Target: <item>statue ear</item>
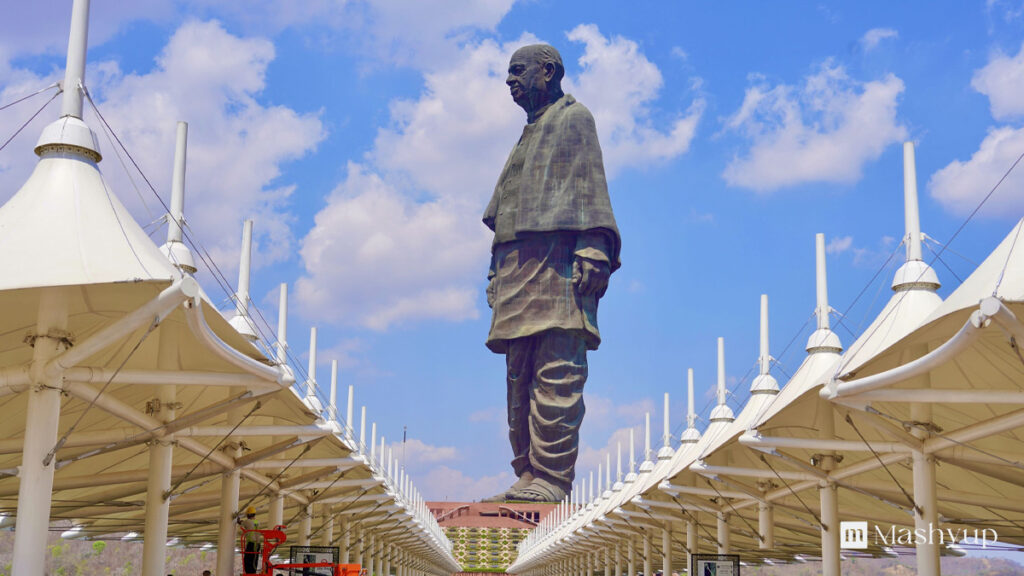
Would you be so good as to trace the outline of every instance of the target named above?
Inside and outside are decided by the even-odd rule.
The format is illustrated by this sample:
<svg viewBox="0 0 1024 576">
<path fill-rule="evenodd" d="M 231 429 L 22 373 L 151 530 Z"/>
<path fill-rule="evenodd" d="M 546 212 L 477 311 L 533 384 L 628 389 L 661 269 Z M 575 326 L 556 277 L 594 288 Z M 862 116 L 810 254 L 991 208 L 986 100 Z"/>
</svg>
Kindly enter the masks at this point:
<svg viewBox="0 0 1024 576">
<path fill-rule="evenodd" d="M 544 71 L 544 77 L 546 81 L 550 82 L 553 78 L 555 74 L 555 67 L 552 62 L 548 62 L 543 65 Z"/>
</svg>

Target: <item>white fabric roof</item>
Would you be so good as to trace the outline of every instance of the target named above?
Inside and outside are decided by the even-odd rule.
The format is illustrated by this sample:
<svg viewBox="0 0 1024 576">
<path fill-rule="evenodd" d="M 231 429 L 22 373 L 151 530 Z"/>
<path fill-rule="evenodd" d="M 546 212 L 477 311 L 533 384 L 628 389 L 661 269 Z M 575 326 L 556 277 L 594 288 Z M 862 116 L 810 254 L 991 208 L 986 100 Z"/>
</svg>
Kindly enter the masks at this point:
<svg viewBox="0 0 1024 576">
<path fill-rule="evenodd" d="M 107 186 L 96 164 L 76 154 L 47 151 L 39 161 L 31 176 L 14 197 L 0 208 L 0 271 L 0 291 L 29 287 L 62 286 L 156 280 L 168 282 L 181 275 L 167 260 Z"/>
</svg>

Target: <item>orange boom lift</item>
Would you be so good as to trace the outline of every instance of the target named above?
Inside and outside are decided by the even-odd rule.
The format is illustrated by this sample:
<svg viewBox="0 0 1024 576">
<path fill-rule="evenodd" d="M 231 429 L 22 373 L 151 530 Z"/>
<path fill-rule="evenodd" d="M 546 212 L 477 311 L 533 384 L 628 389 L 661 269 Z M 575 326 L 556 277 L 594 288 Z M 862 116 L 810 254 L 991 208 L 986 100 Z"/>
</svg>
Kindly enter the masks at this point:
<svg viewBox="0 0 1024 576">
<path fill-rule="evenodd" d="M 284 532 L 285 525 L 277 525 L 274 529 L 260 530 L 243 530 L 240 539 L 240 550 L 245 550 L 246 534 L 252 532 L 259 533 L 262 537 L 263 545 L 261 551 L 261 571 L 256 573 L 245 573 L 241 576 L 276 576 L 279 571 L 288 571 L 292 569 L 309 568 L 325 568 L 330 570 L 329 575 L 334 576 L 366 576 L 366 571 L 358 564 L 344 564 L 329 562 L 305 563 L 273 563 L 270 558 L 276 548 L 285 542 L 287 538 Z"/>
</svg>

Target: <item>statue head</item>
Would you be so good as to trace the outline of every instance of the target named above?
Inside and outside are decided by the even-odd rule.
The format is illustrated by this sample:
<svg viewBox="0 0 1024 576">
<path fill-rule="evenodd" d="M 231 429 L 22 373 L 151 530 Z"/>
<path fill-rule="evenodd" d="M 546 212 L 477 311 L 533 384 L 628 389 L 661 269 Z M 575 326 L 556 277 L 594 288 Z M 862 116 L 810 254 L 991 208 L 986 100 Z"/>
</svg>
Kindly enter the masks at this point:
<svg viewBox="0 0 1024 576">
<path fill-rule="evenodd" d="M 532 121 L 534 112 L 555 101 L 563 95 L 560 83 L 564 73 L 564 68 L 560 54 L 554 47 L 546 44 L 535 44 L 522 47 L 513 54 L 510 61 L 506 83 L 509 87 L 514 101 L 527 112 L 528 118 Z"/>
</svg>

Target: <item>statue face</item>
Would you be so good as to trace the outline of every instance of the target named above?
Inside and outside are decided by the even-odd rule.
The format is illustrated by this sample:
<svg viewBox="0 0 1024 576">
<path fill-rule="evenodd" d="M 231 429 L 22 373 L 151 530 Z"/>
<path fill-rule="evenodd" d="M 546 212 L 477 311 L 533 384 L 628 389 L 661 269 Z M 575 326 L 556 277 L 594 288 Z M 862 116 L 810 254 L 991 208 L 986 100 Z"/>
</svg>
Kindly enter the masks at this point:
<svg viewBox="0 0 1024 576">
<path fill-rule="evenodd" d="M 553 74 L 553 67 L 544 67 L 531 52 L 522 49 L 513 54 L 509 66 L 506 83 L 509 87 L 513 100 L 526 111 L 530 112 L 547 104 L 548 96 L 547 84 Z"/>
</svg>

